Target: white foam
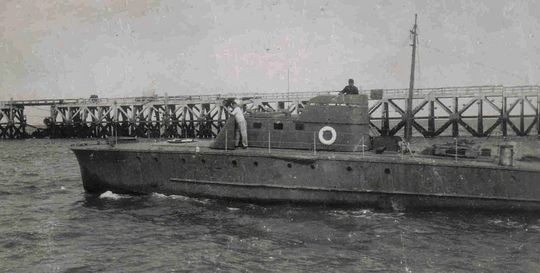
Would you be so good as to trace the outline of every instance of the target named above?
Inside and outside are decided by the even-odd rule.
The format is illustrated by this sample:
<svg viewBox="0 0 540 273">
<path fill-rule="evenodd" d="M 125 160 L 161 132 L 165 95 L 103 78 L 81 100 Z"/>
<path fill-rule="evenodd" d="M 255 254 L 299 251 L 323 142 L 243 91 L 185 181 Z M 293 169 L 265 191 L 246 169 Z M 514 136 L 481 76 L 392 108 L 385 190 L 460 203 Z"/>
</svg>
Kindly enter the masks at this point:
<svg viewBox="0 0 540 273">
<path fill-rule="evenodd" d="M 495 224 L 499 224 L 503 222 L 502 220 L 498 219 L 494 219 L 492 220 L 488 220 L 488 223 Z"/>
<path fill-rule="evenodd" d="M 157 198 L 170 199 L 186 201 L 195 202 L 200 203 L 206 205 L 208 204 L 213 200 L 207 199 L 193 198 L 181 195 L 167 195 L 159 193 L 155 193 L 155 192 L 151 194 L 152 197 Z"/>
<path fill-rule="evenodd" d="M 196 198 L 192 199 L 193 201 L 206 205 L 210 204 L 213 200 L 209 199 L 201 199 Z"/>
<path fill-rule="evenodd" d="M 168 196 L 160 193 L 152 193 L 152 197 L 159 198 L 168 198 Z"/>
<path fill-rule="evenodd" d="M 346 218 L 354 217 L 355 218 L 370 218 L 374 215 L 373 211 L 372 211 L 368 209 L 362 209 L 360 210 L 334 210 L 329 212 L 330 215 L 341 219 Z"/>
<path fill-rule="evenodd" d="M 62 186 L 61 185 L 60 190 L 65 190 L 65 188 L 66 187 Z"/>
<path fill-rule="evenodd" d="M 106 199 L 104 198 L 116 200 L 123 198 L 127 198 L 126 197 L 119 194 L 116 194 L 110 191 L 107 191 L 103 193 L 98 197 L 101 199 Z"/>
<path fill-rule="evenodd" d="M 190 200 L 191 198 L 185 196 L 179 195 L 167 195 L 159 193 L 154 193 L 156 192 L 152 193 L 152 197 L 157 198 L 165 198 L 179 200 Z"/>
<path fill-rule="evenodd" d="M 540 226 L 536 225 L 532 225 L 527 228 L 535 230 L 540 231 Z"/>
</svg>

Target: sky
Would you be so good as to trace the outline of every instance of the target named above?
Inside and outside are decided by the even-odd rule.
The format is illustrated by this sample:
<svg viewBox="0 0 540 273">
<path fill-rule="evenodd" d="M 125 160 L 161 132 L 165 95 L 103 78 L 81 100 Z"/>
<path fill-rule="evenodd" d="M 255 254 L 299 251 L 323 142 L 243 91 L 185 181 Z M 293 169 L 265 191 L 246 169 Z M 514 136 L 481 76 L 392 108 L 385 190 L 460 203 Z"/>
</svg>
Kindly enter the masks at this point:
<svg viewBox="0 0 540 273">
<path fill-rule="evenodd" d="M 531 85 L 540 83 L 540 1 L 477 0 L 473 1 L 372 1 L 324 1 L 316 0 L 288 1 L 274 0 L 218 1 L 70 0 L 52 1 L 0 0 L 0 99 L 84 98 L 94 94 L 103 97 L 138 96 L 151 93 L 174 95 L 267 92 L 304 91 L 341 90 L 351 77 L 364 89 L 408 87 L 411 57 L 409 32 L 417 12 L 419 39 L 416 87 L 433 87 L 479 85 Z"/>
</svg>

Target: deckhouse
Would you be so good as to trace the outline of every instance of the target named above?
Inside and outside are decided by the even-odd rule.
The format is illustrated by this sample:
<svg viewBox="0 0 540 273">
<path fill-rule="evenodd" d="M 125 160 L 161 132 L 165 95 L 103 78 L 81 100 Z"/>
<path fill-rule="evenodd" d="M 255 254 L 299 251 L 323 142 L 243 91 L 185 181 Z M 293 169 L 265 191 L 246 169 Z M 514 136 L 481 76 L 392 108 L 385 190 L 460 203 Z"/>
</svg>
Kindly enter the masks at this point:
<svg viewBox="0 0 540 273">
<path fill-rule="evenodd" d="M 247 112 L 245 115 L 247 124 L 249 147 L 267 147 L 271 148 L 337 151 L 347 151 L 351 152 L 371 149 L 371 143 L 369 133 L 369 123 L 368 100 L 367 95 L 322 95 L 311 99 L 305 107 L 296 116 L 286 112 Z M 234 149 L 234 136 L 235 124 L 234 119 L 229 119 L 216 138 L 212 147 L 218 149 Z"/>
</svg>

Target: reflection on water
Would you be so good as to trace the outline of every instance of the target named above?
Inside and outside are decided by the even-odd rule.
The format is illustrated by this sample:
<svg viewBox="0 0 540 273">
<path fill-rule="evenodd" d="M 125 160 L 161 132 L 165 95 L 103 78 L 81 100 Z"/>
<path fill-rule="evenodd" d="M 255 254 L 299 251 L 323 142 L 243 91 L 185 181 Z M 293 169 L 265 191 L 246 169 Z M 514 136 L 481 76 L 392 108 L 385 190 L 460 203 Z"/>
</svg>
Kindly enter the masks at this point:
<svg viewBox="0 0 540 273">
<path fill-rule="evenodd" d="M 0 271 L 15 272 L 82 272 L 111 271 L 158 272 L 178 270 L 196 271 L 287 272 L 305 271 L 324 272 L 340 271 L 443 272 L 495 271 L 500 272 L 540 272 L 540 218 L 537 214 L 450 212 L 384 212 L 358 208 L 339 208 L 285 205 L 262 205 L 163 195 L 135 196 L 106 193 L 99 196 L 84 195 L 76 160 L 68 148 L 71 140 L 0 141 L 0 234 Z"/>
</svg>

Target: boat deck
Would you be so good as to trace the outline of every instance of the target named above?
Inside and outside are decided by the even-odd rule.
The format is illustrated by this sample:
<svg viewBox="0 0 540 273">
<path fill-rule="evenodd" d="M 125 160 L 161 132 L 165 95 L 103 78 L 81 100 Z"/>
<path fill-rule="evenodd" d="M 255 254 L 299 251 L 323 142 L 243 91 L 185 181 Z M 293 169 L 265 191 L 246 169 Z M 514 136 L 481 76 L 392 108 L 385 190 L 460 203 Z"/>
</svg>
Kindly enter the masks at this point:
<svg viewBox="0 0 540 273">
<path fill-rule="evenodd" d="M 72 146 L 72 149 L 79 150 L 112 151 L 175 153 L 224 154 L 232 156 L 247 157 L 269 157 L 298 159 L 325 160 L 329 159 L 339 161 L 365 161 L 387 163 L 398 163 L 430 165 L 471 167 L 475 167 L 501 169 L 516 169 L 535 172 L 540 172 L 540 162 L 514 160 L 514 166 L 510 167 L 497 165 L 498 159 L 493 156 L 474 159 L 460 158 L 456 161 L 454 157 L 445 157 L 417 154 L 409 155 L 393 152 L 385 152 L 381 154 L 376 154 L 372 151 L 358 152 L 340 152 L 318 151 L 315 153 L 311 150 L 275 149 L 252 147 L 246 149 L 222 150 L 209 148 L 212 141 L 198 140 L 197 141 L 184 143 L 153 142 L 147 141 L 128 143 L 119 143 L 113 147 L 105 144 L 87 143 L 83 143 Z"/>
</svg>

